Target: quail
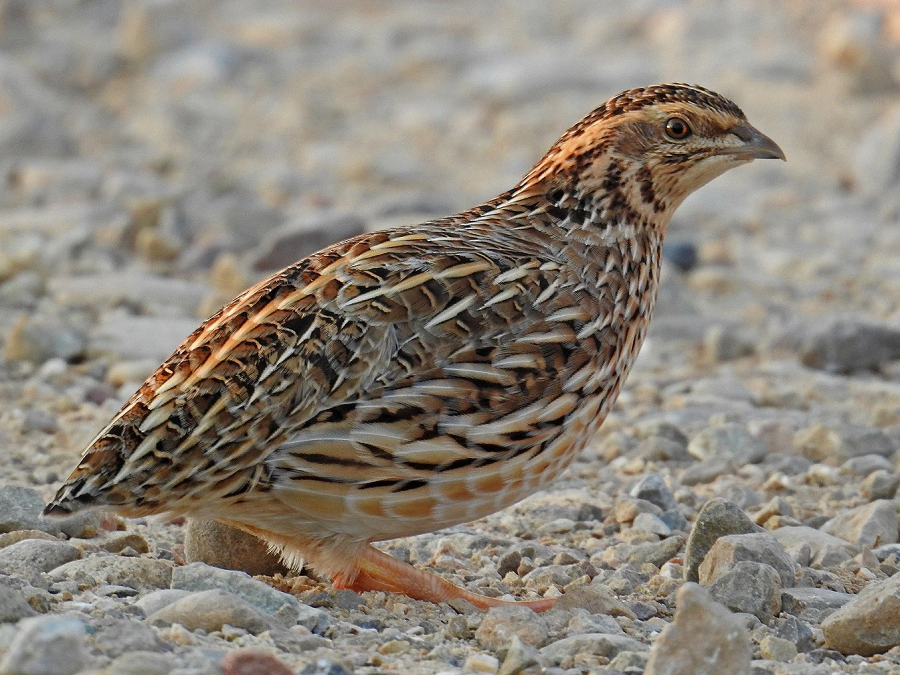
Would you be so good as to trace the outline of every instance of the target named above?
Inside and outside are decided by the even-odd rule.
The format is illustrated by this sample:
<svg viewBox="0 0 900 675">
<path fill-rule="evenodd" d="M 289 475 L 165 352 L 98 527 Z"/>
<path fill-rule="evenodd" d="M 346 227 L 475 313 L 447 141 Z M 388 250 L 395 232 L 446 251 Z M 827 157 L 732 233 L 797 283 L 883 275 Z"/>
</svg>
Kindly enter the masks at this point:
<svg viewBox="0 0 900 675">
<path fill-rule="evenodd" d="M 295 568 L 303 561 L 332 578 L 335 588 L 395 592 L 436 603 L 462 597 L 481 609 L 510 602 L 474 593 L 377 550 L 371 542 L 419 534 L 477 519 L 512 504 L 550 484 L 592 438 L 612 406 L 644 339 L 658 286 L 663 238 L 674 211 L 689 194 L 729 169 L 759 158 L 785 158 L 777 144 L 750 125 L 737 104 L 696 84 L 666 84 L 628 90 L 603 103 L 565 133 L 515 187 L 476 207 L 447 218 L 360 235 L 312 254 L 250 288 L 197 328 L 139 389 L 93 441 L 44 513 L 62 515 L 97 506 L 135 517 L 164 513 L 215 519 L 259 536 Z M 552 598 L 519 601 L 538 611 L 551 608 Z"/>
</svg>

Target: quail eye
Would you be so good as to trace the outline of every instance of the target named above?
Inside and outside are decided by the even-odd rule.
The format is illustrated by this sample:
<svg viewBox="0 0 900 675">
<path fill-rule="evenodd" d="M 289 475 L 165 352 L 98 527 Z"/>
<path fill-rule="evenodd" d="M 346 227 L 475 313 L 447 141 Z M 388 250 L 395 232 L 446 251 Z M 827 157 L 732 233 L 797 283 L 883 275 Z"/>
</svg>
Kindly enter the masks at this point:
<svg viewBox="0 0 900 675">
<path fill-rule="evenodd" d="M 692 131 L 690 127 L 686 121 L 679 117 L 671 117 L 666 121 L 665 128 L 665 132 L 668 137 L 674 140 L 682 140 L 691 135 Z"/>
</svg>

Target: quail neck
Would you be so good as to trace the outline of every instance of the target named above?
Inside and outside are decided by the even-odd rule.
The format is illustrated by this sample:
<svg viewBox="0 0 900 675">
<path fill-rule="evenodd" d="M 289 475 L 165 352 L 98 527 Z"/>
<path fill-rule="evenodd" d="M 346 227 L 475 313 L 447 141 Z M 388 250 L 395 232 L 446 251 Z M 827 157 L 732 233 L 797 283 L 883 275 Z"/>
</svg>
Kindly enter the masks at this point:
<svg viewBox="0 0 900 675">
<path fill-rule="evenodd" d="M 633 89 L 612 98 L 566 132 L 517 186 L 482 205 L 444 219 L 362 235 L 319 251 L 252 287 L 207 320 L 159 367 L 91 443 L 45 513 L 64 514 L 87 508 L 108 508 L 132 516 L 166 513 L 217 519 L 259 536 L 298 569 L 302 560 L 332 577 L 335 587 L 396 592 L 435 602 L 461 597 L 481 608 L 507 603 L 460 587 L 380 553 L 371 542 L 431 531 L 488 515 L 547 486 L 591 440 L 613 403 L 643 342 L 657 288 L 662 241 L 672 213 L 688 194 L 729 169 L 757 158 L 785 158 L 778 145 L 752 127 L 736 104 L 703 87 L 677 84 Z M 551 608 L 552 598 L 523 601 L 537 611 Z"/>
</svg>

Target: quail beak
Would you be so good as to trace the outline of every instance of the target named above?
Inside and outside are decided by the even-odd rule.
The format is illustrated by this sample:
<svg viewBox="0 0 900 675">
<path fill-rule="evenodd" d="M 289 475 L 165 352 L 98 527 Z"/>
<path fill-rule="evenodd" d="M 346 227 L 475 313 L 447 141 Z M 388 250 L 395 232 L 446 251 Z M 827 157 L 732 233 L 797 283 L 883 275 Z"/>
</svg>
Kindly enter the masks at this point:
<svg viewBox="0 0 900 675">
<path fill-rule="evenodd" d="M 743 141 L 742 145 L 723 149 L 721 154 L 725 154 L 748 160 L 755 159 L 779 159 L 786 161 L 785 155 L 781 148 L 770 138 L 748 124 L 741 124 L 734 127 L 729 131 Z"/>
</svg>

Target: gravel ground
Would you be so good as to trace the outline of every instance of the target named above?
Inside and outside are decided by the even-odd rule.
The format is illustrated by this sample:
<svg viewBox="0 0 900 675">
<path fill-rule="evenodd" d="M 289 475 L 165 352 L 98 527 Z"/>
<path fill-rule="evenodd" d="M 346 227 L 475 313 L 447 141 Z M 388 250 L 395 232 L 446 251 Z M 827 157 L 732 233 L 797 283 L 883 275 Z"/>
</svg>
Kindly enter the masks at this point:
<svg viewBox="0 0 900 675">
<path fill-rule="evenodd" d="M 0 3 L 0 599 L 0 674 L 214 675 L 387 673 L 724 674 L 900 673 L 900 495 L 900 9 L 895 1 L 705 0 L 452 2 L 261 0 L 5 0 Z M 93 436 L 169 351 L 204 318 L 253 281 L 338 237 L 456 212 L 510 187 L 569 125 L 622 88 L 673 80 L 702 83 L 737 100 L 753 123 L 783 146 L 790 163 L 760 163 L 729 173 L 687 200 L 671 226 L 659 305 L 640 359 L 600 437 L 555 485 L 507 511 L 451 530 L 385 544 L 393 554 L 490 594 L 563 596 L 559 608 L 540 616 L 521 608 L 476 612 L 375 593 L 338 592 L 304 575 L 256 577 L 184 561 L 184 523 L 98 519 L 43 521 L 37 515 Z"/>
</svg>

